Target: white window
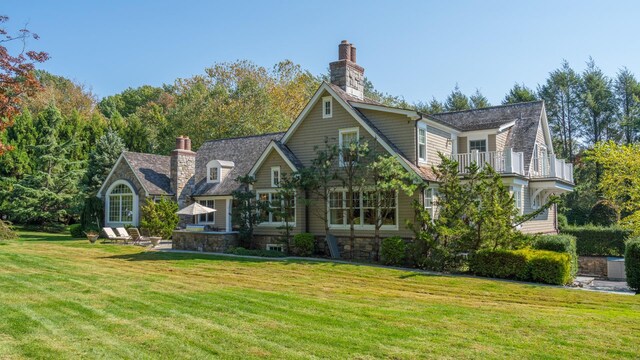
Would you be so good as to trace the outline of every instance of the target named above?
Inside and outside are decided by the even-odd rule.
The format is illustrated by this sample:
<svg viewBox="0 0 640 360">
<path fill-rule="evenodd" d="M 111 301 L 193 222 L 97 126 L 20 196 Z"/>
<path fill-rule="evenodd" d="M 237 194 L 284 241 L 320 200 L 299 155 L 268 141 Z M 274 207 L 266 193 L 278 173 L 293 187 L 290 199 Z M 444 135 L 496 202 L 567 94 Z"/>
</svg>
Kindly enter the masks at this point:
<svg viewBox="0 0 640 360">
<path fill-rule="evenodd" d="M 513 186 L 512 189 L 515 205 L 515 206 L 518 210 L 521 215 L 522 213 L 522 207 L 523 209 L 522 202 L 522 190 L 520 186 Z"/>
<path fill-rule="evenodd" d="M 535 195 L 534 195 L 531 200 L 531 208 L 534 209 L 539 209 L 541 206 L 541 200 L 540 193 L 539 193 Z"/>
<path fill-rule="evenodd" d="M 277 251 L 282 252 L 284 251 L 283 246 L 282 244 L 267 244 L 266 246 L 266 250 Z"/>
<path fill-rule="evenodd" d="M 470 140 L 469 143 L 469 152 L 471 152 L 475 150 L 479 152 L 486 152 L 487 150 L 486 139 L 481 139 L 483 140 Z"/>
<path fill-rule="evenodd" d="M 198 219 L 198 223 L 203 224 L 215 224 L 215 216 L 216 212 L 211 212 L 213 213 L 201 214 L 200 214 Z M 210 208 L 215 209 L 215 200 L 198 200 L 199 204 Z"/>
<path fill-rule="evenodd" d="M 357 155 L 354 150 L 358 146 L 359 142 L 359 128 L 351 128 L 349 129 L 339 129 L 339 136 L 340 166 L 343 167 L 351 161 L 352 162 L 357 161 Z"/>
<path fill-rule="evenodd" d="M 426 162 L 427 160 L 427 130 L 424 128 L 419 128 L 418 131 L 418 157 L 420 161 L 422 161 Z"/>
<path fill-rule="evenodd" d="M 279 166 L 273 166 L 275 167 L 271 167 L 271 186 L 274 187 L 279 187 L 280 185 L 280 179 L 281 175 L 280 168 Z"/>
<path fill-rule="evenodd" d="M 322 106 L 322 117 L 325 118 L 331 118 L 332 116 L 332 97 L 328 96 L 329 97 L 323 97 Z"/>
<path fill-rule="evenodd" d="M 371 191 L 353 192 L 350 200 L 345 190 L 331 192 L 329 195 L 328 214 L 329 223 L 332 228 L 348 228 L 349 224 L 348 216 L 350 204 L 353 203 L 353 211 L 354 225 L 359 228 L 364 229 L 373 229 L 375 226 L 375 209 L 376 193 Z M 379 209 L 379 216 L 383 217 L 382 222 L 382 229 L 397 229 L 397 194 L 393 193 L 390 198 L 386 199 L 379 203 L 384 204 L 383 209 Z"/>
<path fill-rule="evenodd" d="M 269 206 L 261 210 L 259 218 L 260 217 L 261 224 L 266 224 L 281 225 L 285 223 L 285 213 L 287 216 L 289 225 L 294 226 L 296 218 L 295 215 L 296 205 L 295 196 L 283 199 L 279 193 L 275 192 L 257 192 L 257 197 L 259 201 L 269 204 L 267 205 Z"/>
<path fill-rule="evenodd" d="M 434 220 L 437 215 L 437 189 L 435 188 L 427 188 L 424 192 L 424 207 L 428 210 L 431 217 Z"/>
<path fill-rule="evenodd" d="M 213 161 L 208 162 L 206 167 L 207 171 L 207 183 L 219 183 L 220 181 L 221 171 L 220 173 L 221 166 L 220 162 L 216 160 L 211 160 Z"/>
<path fill-rule="evenodd" d="M 108 195 L 108 221 L 111 223 L 133 223 L 134 217 L 134 194 L 131 187 L 124 183 L 120 183 L 112 188 Z"/>
</svg>

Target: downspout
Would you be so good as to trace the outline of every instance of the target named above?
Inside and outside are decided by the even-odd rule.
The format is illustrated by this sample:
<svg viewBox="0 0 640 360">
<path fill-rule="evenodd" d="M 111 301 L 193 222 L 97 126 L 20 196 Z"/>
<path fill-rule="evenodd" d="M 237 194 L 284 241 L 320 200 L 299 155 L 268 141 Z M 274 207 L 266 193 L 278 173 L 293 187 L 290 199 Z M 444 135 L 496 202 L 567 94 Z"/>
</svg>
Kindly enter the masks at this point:
<svg viewBox="0 0 640 360">
<path fill-rule="evenodd" d="M 310 224 L 309 226 L 310 221 L 309 206 L 310 199 L 309 198 L 309 192 L 306 188 L 305 190 L 305 232 L 308 233 L 310 232 Z"/>
</svg>

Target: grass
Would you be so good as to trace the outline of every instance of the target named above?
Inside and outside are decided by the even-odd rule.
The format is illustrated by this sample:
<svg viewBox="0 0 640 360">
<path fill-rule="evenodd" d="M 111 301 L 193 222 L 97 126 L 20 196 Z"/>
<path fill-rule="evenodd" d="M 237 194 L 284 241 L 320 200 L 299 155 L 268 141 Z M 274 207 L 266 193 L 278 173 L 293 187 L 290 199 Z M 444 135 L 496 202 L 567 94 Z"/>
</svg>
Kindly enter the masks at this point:
<svg viewBox="0 0 640 360">
<path fill-rule="evenodd" d="M 1 242 L 0 251 L 0 358 L 235 358 L 352 358 L 359 359 L 382 358 L 405 359 L 431 357 L 464 358 L 586 358 L 637 357 L 640 352 L 640 296 L 625 296 L 470 278 L 420 275 L 416 273 L 363 266 L 322 262 L 254 260 L 201 255 L 148 252 L 139 247 L 94 244 L 60 235 L 21 232 L 21 239 Z"/>
</svg>

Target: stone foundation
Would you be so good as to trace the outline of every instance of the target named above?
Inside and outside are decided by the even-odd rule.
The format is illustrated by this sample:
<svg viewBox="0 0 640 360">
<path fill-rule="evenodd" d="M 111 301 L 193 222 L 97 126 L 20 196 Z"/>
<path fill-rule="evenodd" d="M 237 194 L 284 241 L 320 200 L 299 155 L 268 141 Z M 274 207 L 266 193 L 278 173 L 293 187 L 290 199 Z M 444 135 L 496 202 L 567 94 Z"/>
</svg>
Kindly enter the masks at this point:
<svg viewBox="0 0 640 360">
<path fill-rule="evenodd" d="M 608 278 L 607 263 L 607 257 L 593 256 L 579 256 L 578 261 L 579 268 L 578 273 L 580 275 L 590 276 L 602 278 Z"/>
<path fill-rule="evenodd" d="M 200 232 L 174 231 L 172 239 L 172 249 L 177 250 L 187 250 L 209 252 L 223 252 L 230 248 L 239 246 L 238 237 L 238 233 L 214 232 Z"/>
</svg>

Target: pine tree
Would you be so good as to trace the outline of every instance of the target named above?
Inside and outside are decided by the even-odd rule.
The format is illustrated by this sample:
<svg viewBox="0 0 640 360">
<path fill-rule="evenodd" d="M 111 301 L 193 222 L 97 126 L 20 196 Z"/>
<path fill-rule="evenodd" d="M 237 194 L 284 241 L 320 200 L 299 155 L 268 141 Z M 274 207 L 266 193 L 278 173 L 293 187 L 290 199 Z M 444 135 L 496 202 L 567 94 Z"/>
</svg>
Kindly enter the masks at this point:
<svg viewBox="0 0 640 360">
<path fill-rule="evenodd" d="M 86 171 L 82 180 L 82 188 L 86 196 L 95 197 L 102 184 L 119 157 L 126 149 L 122 140 L 114 131 L 109 131 L 99 138 L 93 149 L 90 153 Z"/>
<path fill-rule="evenodd" d="M 529 102 L 538 100 L 538 98 L 534 91 L 530 89 L 523 84 L 516 83 L 509 91 L 503 100 L 502 104 L 511 104 L 525 102 Z"/>
<path fill-rule="evenodd" d="M 445 111 L 454 111 L 467 110 L 471 108 L 471 104 L 469 98 L 460 91 L 458 84 L 456 84 L 455 88 L 449 95 L 446 100 L 444 104 Z"/>
<path fill-rule="evenodd" d="M 615 99 L 613 94 L 611 81 L 595 64 L 594 60 L 591 58 L 587 63 L 587 67 L 582 75 L 583 82 L 581 88 L 581 101 L 583 112 L 581 117 L 583 134 L 588 140 L 588 145 L 592 146 L 601 141 L 612 139 L 616 139 L 616 131 L 614 122 L 615 106 Z"/>
<path fill-rule="evenodd" d="M 476 89 L 475 93 L 469 98 L 471 104 L 471 108 L 476 109 L 488 107 L 492 106 L 491 105 L 488 99 L 481 93 L 479 89 Z"/>
<path fill-rule="evenodd" d="M 614 87 L 618 110 L 618 118 L 619 125 L 622 129 L 624 141 L 629 144 L 637 140 L 640 129 L 640 84 L 632 73 L 625 67 L 619 71 L 615 80 Z"/>
</svg>

